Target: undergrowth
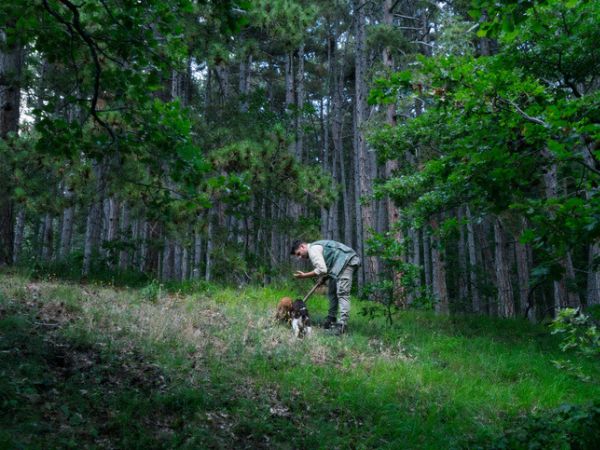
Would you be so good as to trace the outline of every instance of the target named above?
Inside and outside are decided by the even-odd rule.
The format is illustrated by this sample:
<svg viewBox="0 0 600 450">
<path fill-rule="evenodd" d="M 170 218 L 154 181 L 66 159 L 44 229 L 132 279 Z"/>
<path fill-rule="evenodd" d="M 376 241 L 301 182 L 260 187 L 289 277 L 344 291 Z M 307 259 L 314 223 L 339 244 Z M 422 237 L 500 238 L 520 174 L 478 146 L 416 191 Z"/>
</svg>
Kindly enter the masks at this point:
<svg viewBox="0 0 600 450">
<path fill-rule="evenodd" d="M 7 448 L 534 448 L 597 448 L 599 420 L 600 368 L 599 362 L 572 354 L 586 381 L 552 364 L 560 357 L 559 340 L 544 326 L 519 321 L 472 317 L 439 317 L 424 311 L 404 311 L 392 325 L 360 316 L 355 302 L 348 335 L 337 337 L 317 328 L 309 339 L 294 340 L 289 329 L 272 320 L 279 297 L 301 294 L 285 287 L 230 289 L 211 285 L 177 289 L 149 283 L 142 290 L 42 281 L 15 275 L 0 275 L 0 447 Z M 312 317 L 318 323 L 326 314 L 326 298 L 317 295 L 308 302 Z"/>
</svg>

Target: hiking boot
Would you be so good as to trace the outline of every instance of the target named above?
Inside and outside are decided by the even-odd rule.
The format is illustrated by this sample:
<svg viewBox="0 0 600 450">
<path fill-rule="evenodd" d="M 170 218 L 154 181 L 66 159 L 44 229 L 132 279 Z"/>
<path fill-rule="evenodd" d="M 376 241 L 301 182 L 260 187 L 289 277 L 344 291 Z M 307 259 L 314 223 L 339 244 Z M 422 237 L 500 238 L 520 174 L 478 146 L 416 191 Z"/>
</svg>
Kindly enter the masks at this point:
<svg viewBox="0 0 600 450">
<path fill-rule="evenodd" d="M 323 328 L 326 329 L 331 329 L 336 326 L 336 318 L 333 318 L 328 316 L 323 323 Z"/>
<path fill-rule="evenodd" d="M 348 331 L 348 327 L 346 324 L 342 323 L 336 323 L 332 330 L 334 334 L 338 336 L 344 334 L 346 334 Z"/>
</svg>

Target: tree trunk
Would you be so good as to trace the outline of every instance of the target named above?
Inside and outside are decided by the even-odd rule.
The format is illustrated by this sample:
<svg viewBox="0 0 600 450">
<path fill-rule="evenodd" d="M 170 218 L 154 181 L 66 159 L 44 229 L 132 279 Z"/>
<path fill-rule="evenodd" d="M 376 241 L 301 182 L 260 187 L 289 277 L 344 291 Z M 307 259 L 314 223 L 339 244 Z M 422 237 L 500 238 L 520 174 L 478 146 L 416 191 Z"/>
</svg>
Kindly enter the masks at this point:
<svg viewBox="0 0 600 450">
<path fill-rule="evenodd" d="M 554 306 L 556 310 L 568 307 L 576 307 L 580 306 L 580 300 L 578 294 L 569 290 L 568 281 L 572 279 L 574 285 L 574 269 L 570 252 L 567 252 L 566 256 L 562 259 L 561 264 L 563 266 L 565 274 L 561 280 L 553 281 Z M 546 195 L 546 199 L 552 199 L 557 197 L 559 193 L 558 168 L 555 162 L 553 162 L 553 156 L 545 147 L 542 152 L 542 156 L 549 162 L 546 169 L 544 176 Z"/>
<path fill-rule="evenodd" d="M 23 48 L 19 41 L 8 43 L 5 29 L 14 29 L 14 23 L 6 23 L 0 30 L 0 139 L 7 140 L 10 133 L 18 133 L 20 113 L 20 95 L 21 75 L 23 63 Z M 13 260 L 15 206 L 12 198 L 13 188 L 9 182 L 13 172 L 12 163 L 0 160 L 0 267 L 12 264 Z"/>
<path fill-rule="evenodd" d="M 467 304 L 468 296 L 468 285 L 467 262 L 467 250 L 465 229 L 464 222 L 464 206 L 459 206 L 457 209 L 457 215 L 459 231 L 459 238 L 457 247 L 458 265 L 458 275 L 457 279 L 458 285 L 458 294 L 461 304 Z"/>
<path fill-rule="evenodd" d="M 303 42 L 298 49 L 298 64 L 296 78 L 296 147 L 295 155 L 298 161 L 303 161 L 304 155 L 304 151 L 303 144 L 304 146 L 303 112 L 305 96 L 304 89 L 304 51 L 305 47 Z"/>
<path fill-rule="evenodd" d="M 215 225 L 214 223 L 216 219 L 213 212 L 209 212 L 208 221 L 207 245 L 206 252 L 205 280 L 208 282 L 212 281 L 212 273 L 213 257 L 215 234 Z"/>
<path fill-rule="evenodd" d="M 182 265 L 183 251 L 181 243 L 179 241 L 175 241 L 173 245 L 173 270 L 172 277 L 174 280 L 179 282 L 183 280 L 182 273 Z"/>
<path fill-rule="evenodd" d="M 431 249 L 431 242 L 430 235 L 427 231 L 423 231 L 423 262 L 425 285 L 426 293 L 431 296 L 433 284 L 432 279 L 432 272 Z"/>
<path fill-rule="evenodd" d="M 535 321 L 536 313 L 534 308 L 528 308 L 528 297 L 530 285 L 529 275 L 530 271 L 530 263 L 528 255 L 529 253 L 529 244 L 523 244 L 517 239 L 515 243 L 515 253 L 519 286 L 520 313 L 524 314 L 526 310 L 528 313 L 528 318 L 531 322 Z M 521 231 L 524 231 L 526 227 L 525 220 L 522 220 L 522 224 Z"/>
<path fill-rule="evenodd" d="M 193 261 L 192 278 L 196 280 L 200 279 L 201 272 L 202 250 L 202 236 L 200 232 L 196 231 L 194 235 L 194 254 Z"/>
<path fill-rule="evenodd" d="M 494 222 L 495 250 L 495 266 L 498 295 L 498 311 L 500 316 L 505 318 L 514 317 L 515 313 L 514 301 L 512 285 L 510 278 L 510 268 L 508 263 L 508 259 L 506 255 L 506 245 L 505 234 L 500 219 L 496 218 Z"/>
<path fill-rule="evenodd" d="M 52 215 L 50 213 L 46 213 L 44 217 L 44 221 L 42 237 L 42 260 L 45 262 L 49 262 L 52 257 L 54 234 L 53 226 L 54 222 Z"/>
<path fill-rule="evenodd" d="M 374 164 L 372 151 L 368 153 L 364 127 L 367 117 L 367 109 L 366 98 L 367 94 L 366 77 L 367 61 L 365 9 L 362 0 L 354 0 L 355 28 L 355 109 L 354 120 L 356 165 L 355 170 L 357 178 L 357 190 L 355 194 L 357 211 L 357 240 L 359 244 L 359 250 L 363 257 L 364 282 L 374 282 L 379 272 L 377 258 L 365 254 L 365 242 L 372 237 L 375 226 L 373 202 L 371 198 Z"/>
<path fill-rule="evenodd" d="M 435 309 L 436 313 L 441 314 L 449 314 L 449 301 L 447 289 L 446 274 L 446 267 L 443 244 L 437 233 L 438 227 L 437 219 L 433 221 L 433 230 L 431 248 L 432 280 L 433 288 L 433 294 L 436 300 Z"/>
<path fill-rule="evenodd" d="M 102 230 L 103 200 L 106 187 L 106 175 L 108 168 L 107 160 L 103 160 L 102 162 L 92 161 L 92 168 L 95 178 L 95 198 L 92 198 L 92 203 L 89 209 L 86 224 L 86 232 L 84 246 L 84 253 L 82 273 L 85 276 L 89 275 L 93 254 L 98 251 L 98 247 L 100 240 Z"/>
<path fill-rule="evenodd" d="M 70 204 L 74 193 L 72 189 L 68 188 L 64 190 L 64 195 L 69 205 L 68 207 L 64 209 L 62 216 L 61 232 L 60 236 L 59 259 L 64 259 L 70 254 L 73 231 L 75 207 Z"/>
<path fill-rule="evenodd" d="M 471 300 L 473 313 L 478 314 L 481 312 L 481 303 L 479 291 L 479 284 L 477 272 L 478 263 L 477 260 L 477 251 L 475 243 L 475 236 L 473 219 L 468 204 L 465 209 L 467 221 L 467 237 L 469 261 L 469 283 L 471 296 Z"/>
<path fill-rule="evenodd" d="M 415 295 L 421 293 L 422 284 L 421 275 L 422 271 L 421 262 L 421 230 L 417 229 L 411 229 L 409 231 L 413 246 L 412 257 L 412 264 L 417 267 L 419 271 L 416 278 L 414 281 L 415 294 L 411 294 L 411 299 L 414 299 Z"/>
<path fill-rule="evenodd" d="M 25 209 L 21 208 L 18 212 L 16 217 L 14 245 L 13 248 L 13 262 L 16 263 L 18 262 L 22 250 L 22 246 L 24 234 L 25 224 Z"/>
<path fill-rule="evenodd" d="M 130 211 L 128 203 L 124 200 L 121 206 L 120 233 L 120 241 L 124 242 L 128 242 L 133 234 L 130 229 Z M 126 270 L 129 266 L 130 255 L 128 250 L 122 249 L 119 253 L 119 269 L 122 271 Z"/>
<path fill-rule="evenodd" d="M 164 243 L 161 261 L 161 279 L 165 281 L 172 279 L 173 275 L 173 258 L 174 250 L 173 252 L 174 245 L 172 239 L 165 238 Z"/>
<path fill-rule="evenodd" d="M 138 270 L 141 272 L 145 272 L 148 266 L 147 262 L 148 254 L 149 226 L 148 220 L 144 219 L 140 225 L 140 229 L 139 236 L 140 241 L 139 248 L 140 246 L 139 257 L 139 263 Z"/>
<path fill-rule="evenodd" d="M 190 256 L 188 248 L 186 245 L 183 249 L 182 253 L 181 272 L 181 281 L 185 281 L 189 279 L 189 260 Z"/>
</svg>

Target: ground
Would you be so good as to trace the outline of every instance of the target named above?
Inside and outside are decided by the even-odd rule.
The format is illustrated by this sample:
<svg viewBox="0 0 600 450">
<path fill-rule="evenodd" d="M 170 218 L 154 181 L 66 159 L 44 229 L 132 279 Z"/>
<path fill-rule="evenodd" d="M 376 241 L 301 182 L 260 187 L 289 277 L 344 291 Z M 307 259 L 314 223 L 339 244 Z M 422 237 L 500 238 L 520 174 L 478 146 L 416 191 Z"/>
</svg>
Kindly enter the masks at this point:
<svg viewBox="0 0 600 450">
<path fill-rule="evenodd" d="M 510 426 L 526 429 L 518 423 L 546 428 L 558 406 L 569 403 L 577 414 L 597 420 L 587 409 L 582 413 L 577 409 L 600 397 L 600 362 L 560 352 L 557 340 L 544 325 L 534 326 L 520 320 L 496 320 L 472 317 L 436 317 L 430 312 L 410 311 L 401 314 L 392 325 L 361 315 L 361 302 L 353 301 L 350 334 L 338 337 L 319 329 L 308 339 L 296 340 L 289 329 L 273 320 L 278 299 L 295 293 L 286 288 L 254 288 L 236 289 L 208 286 L 186 292 L 165 292 L 159 284 L 145 290 L 70 284 L 54 280 L 36 280 L 13 274 L 0 275 L 0 448 L 484 448 L 499 447 Z M 308 302 L 312 315 L 317 320 L 325 315 L 326 300 L 319 295 Z"/>
</svg>

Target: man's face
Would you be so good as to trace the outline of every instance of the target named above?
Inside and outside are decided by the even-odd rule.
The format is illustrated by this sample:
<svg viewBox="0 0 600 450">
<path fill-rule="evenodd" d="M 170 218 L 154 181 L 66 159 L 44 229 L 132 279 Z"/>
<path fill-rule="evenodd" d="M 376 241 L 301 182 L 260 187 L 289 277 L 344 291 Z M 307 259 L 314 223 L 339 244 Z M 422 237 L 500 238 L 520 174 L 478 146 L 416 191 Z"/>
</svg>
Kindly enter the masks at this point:
<svg viewBox="0 0 600 450">
<path fill-rule="evenodd" d="M 295 256 L 299 259 L 308 258 L 308 245 L 305 243 L 303 243 L 296 249 Z"/>
</svg>

